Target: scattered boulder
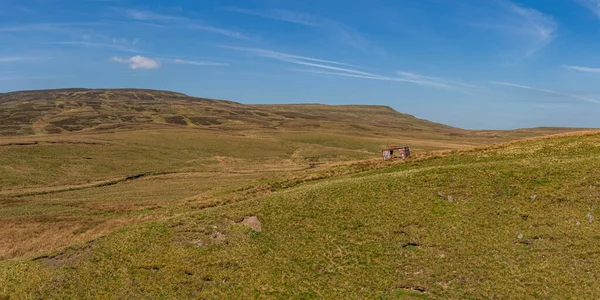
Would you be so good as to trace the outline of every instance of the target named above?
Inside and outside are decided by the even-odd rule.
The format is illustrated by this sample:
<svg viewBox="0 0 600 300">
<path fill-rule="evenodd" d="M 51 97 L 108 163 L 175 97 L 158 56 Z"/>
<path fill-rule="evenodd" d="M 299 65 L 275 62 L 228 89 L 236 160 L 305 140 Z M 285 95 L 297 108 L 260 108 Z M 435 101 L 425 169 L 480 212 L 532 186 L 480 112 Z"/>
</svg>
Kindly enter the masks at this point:
<svg viewBox="0 0 600 300">
<path fill-rule="evenodd" d="M 454 199 L 453 198 L 451 195 L 447 195 L 447 196 L 440 192 L 437 193 L 439 197 L 448 201 L 449 202 L 453 202 Z"/>
<path fill-rule="evenodd" d="M 240 223 L 248 227 L 257 232 L 261 232 L 262 230 L 262 226 L 260 221 L 257 216 L 251 215 L 253 216 L 246 216 Z"/>
</svg>

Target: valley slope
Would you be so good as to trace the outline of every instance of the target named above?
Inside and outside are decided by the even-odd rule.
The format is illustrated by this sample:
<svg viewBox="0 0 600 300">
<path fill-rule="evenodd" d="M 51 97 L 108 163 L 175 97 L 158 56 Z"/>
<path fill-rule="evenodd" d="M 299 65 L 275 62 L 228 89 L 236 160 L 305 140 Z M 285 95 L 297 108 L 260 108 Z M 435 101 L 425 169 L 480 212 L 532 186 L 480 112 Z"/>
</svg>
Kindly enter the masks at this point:
<svg viewBox="0 0 600 300">
<path fill-rule="evenodd" d="M 439 154 L 429 158 L 413 158 L 409 163 L 392 165 L 355 163 L 327 170 L 313 170 L 292 176 L 235 187 L 204 197 L 192 197 L 183 202 L 179 212 L 159 220 L 119 230 L 101 238 L 32 259 L 0 262 L 0 293 L 11 297 L 55 299 L 104 297 L 129 298 L 328 298 L 514 298 L 597 298 L 600 294 L 596 272 L 600 265 L 597 213 L 600 182 L 600 132 L 590 132 Z M 244 226 L 250 215 L 257 218 L 261 228 Z"/>
<path fill-rule="evenodd" d="M 566 128 L 541 128 L 506 131 L 470 131 L 419 119 L 382 106 L 300 104 L 290 105 L 245 105 L 229 101 L 198 98 L 166 91 L 65 89 L 0 93 L 0 298 L 88 298 L 94 294 L 121 297 L 229 297 L 240 293 L 251 296 L 335 298 L 347 293 L 356 297 L 414 295 L 485 297 L 510 293 L 481 283 L 502 279 L 484 271 L 464 271 L 458 264 L 490 250 L 493 258 L 480 257 L 468 268 L 481 268 L 492 259 L 522 264 L 538 286 L 551 292 L 551 282 L 535 275 L 536 268 L 527 262 L 513 260 L 512 256 L 534 249 L 545 256 L 559 250 L 573 220 L 585 225 L 584 201 L 572 197 L 595 190 L 594 172 L 599 135 L 592 133 L 504 144 L 500 143 L 577 130 Z M 414 155 L 408 163 L 380 160 L 380 149 L 391 144 L 409 145 Z M 255 214 L 263 225 L 263 232 L 255 232 L 235 223 Z M 576 254 L 582 256 L 592 241 L 590 228 L 577 237 L 587 239 Z M 585 275 L 562 278 L 567 283 L 589 280 Z M 524 231 L 526 226 L 539 226 L 550 231 Z M 544 212 L 545 207 L 554 210 L 563 205 L 562 213 Z M 448 272 L 436 273 L 433 266 L 440 264 Z M 552 261 L 549 268 L 556 270 L 563 261 Z M 509 280 L 526 280 L 518 274 L 508 275 Z M 492 243 L 499 243 L 503 252 L 494 252 Z M 523 231 L 524 238 L 515 240 L 513 234 Z M 243 279 L 243 275 L 258 279 L 253 283 Z M 508 265 L 501 265 L 503 272 L 511 273 Z"/>
</svg>

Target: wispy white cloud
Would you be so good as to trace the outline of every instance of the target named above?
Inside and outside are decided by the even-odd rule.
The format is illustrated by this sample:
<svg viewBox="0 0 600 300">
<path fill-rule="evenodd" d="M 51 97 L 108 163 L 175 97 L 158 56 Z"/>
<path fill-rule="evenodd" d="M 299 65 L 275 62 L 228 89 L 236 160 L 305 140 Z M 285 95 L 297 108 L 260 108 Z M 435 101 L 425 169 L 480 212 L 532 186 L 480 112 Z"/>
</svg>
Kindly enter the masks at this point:
<svg viewBox="0 0 600 300">
<path fill-rule="evenodd" d="M 297 11 L 278 9 L 252 10 L 235 7 L 227 7 L 223 9 L 233 12 L 244 14 L 257 16 L 269 19 L 307 26 L 315 28 L 319 28 L 327 32 L 343 43 L 350 45 L 357 48 L 365 50 L 370 49 L 379 52 L 383 51 L 373 46 L 371 42 L 361 33 L 357 30 L 350 26 L 331 19 Z"/>
<path fill-rule="evenodd" d="M 317 27 L 321 27 L 323 23 L 322 19 L 312 15 L 304 13 L 286 10 L 278 9 L 256 10 L 245 9 L 236 7 L 227 7 L 223 9 L 225 10 L 243 14 L 259 16 L 265 18 L 281 21 L 303 25 L 308 26 Z"/>
<path fill-rule="evenodd" d="M 157 69 L 163 64 L 191 65 L 194 66 L 218 67 L 229 66 L 229 64 L 220 62 L 204 61 L 189 60 L 177 58 L 178 59 L 164 58 L 150 58 L 138 55 L 129 58 L 113 57 L 110 59 L 111 61 L 128 65 L 132 69 Z"/>
<path fill-rule="evenodd" d="M 425 78 L 434 78 L 413 73 L 399 72 L 397 73 L 404 74 L 399 77 L 393 77 L 374 74 L 358 72 L 354 73 L 334 72 L 314 70 L 298 70 L 302 72 L 326 75 L 346 77 L 366 79 L 409 83 L 427 87 L 454 90 L 464 93 L 469 93 L 476 91 L 481 91 L 482 89 L 476 86 L 470 85 L 448 80 L 440 79 L 435 80 Z M 406 75 L 410 73 L 410 76 Z"/>
<path fill-rule="evenodd" d="M 332 64 L 336 65 L 349 66 L 355 66 L 353 65 L 336 61 L 320 59 L 309 57 L 290 54 L 269 50 L 264 49 L 243 47 L 225 46 L 220 46 L 223 48 L 240 51 L 258 56 L 276 59 L 280 60 L 293 59 L 316 62 Z"/>
<path fill-rule="evenodd" d="M 557 37 L 558 24 L 553 17 L 537 10 L 519 5 L 508 0 L 497 0 L 485 2 L 491 6 L 485 6 L 484 14 L 477 10 L 476 19 L 480 16 L 480 20 L 476 22 L 476 26 L 484 29 L 496 31 L 506 38 L 511 48 L 518 52 L 521 57 L 529 57 L 535 54 L 551 44 L 553 40 Z"/>
<path fill-rule="evenodd" d="M 212 26 L 208 25 L 196 24 L 191 24 L 187 26 L 187 28 L 192 29 L 219 34 L 225 36 L 237 39 L 244 40 L 253 40 L 256 39 L 240 32 L 229 30 Z"/>
<path fill-rule="evenodd" d="M 184 16 L 175 15 L 150 11 L 131 9 L 125 9 L 121 8 L 115 10 L 119 13 L 130 19 L 138 21 L 147 21 L 141 25 L 169 28 L 189 29 L 203 31 L 221 35 L 242 40 L 254 40 L 255 38 L 240 32 L 232 30 L 217 27 L 194 20 Z M 160 24 L 148 23 L 150 22 L 155 22 Z"/>
<path fill-rule="evenodd" d="M 118 63 L 126 64 L 132 69 L 155 69 L 160 67 L 160 63 L 156 60 L 138 55 L 130 58 L 112 57 L 111 60 Z"/>
<path fill-rule="evenodd" d="M 81 35 L 80 40 L 74 41 L 60 41 L 48 42 L 51 44 L 73 46 L 92 48 L 101 48 L 114 50 L 126 52 L 135 52 L 137 53 L 142 52 L 135 47 L 140 43 L 141 39 L 137 38 L 132 39 L 111 37 L 109 36 L 98 34 L 90 34 L 86 33 Z"/>
<path fill-rule="evenodd" d="M 510 3 L 508 7 L 510 11 L 522 19 L 522 24 L 517 24 L 517 32 L 524 36 L 530 40 L 525 56 L 530 56 L 534 54 L 549 45 L 556 37 L 556 33 L 558 25 L 552 16 L 547 15 L 537 10 L 520 6 L 514 3 Z"/>
<path fill-rule="evenodd" d="M 0 57 L 0 63 L 9 63 L 16 62 L 29 61 L 35 59 L 34 57 L 16 56 L 12 56 L 10 57 Z"/>
<path fill-rule="evenodd" d="M 115 44 L 107 43 L 98 43 L 82 41 L 60 41 L 56 42 L 50 42 L 50 44 L 64 45 L 77 46 L 89 47 L 100 48 L 105 48 L 126 52 L 141 52 L 141 51 L 127 46 Z"/>
<path fill-rule="evenodd" d="M 600 18 L 600 0 L 572 0 L 587 9 L 594 14 Z"/>
<path fill-rule="evenodd" d="M 580 66 L 568 65 L 564 65 L 561 67 L 569 69 L 583 72 L 596 73 L 600 73 L 600 68 L 596 68 Z"/>
<path fill-rule="evenodd" d="M 422 85 L 443 88 L 457 88 L 461 87 L 465 88 L 480 89 L 477 86 L 469 84 L 451 80 L 435 77 L 427 76 L 419 74 L 408 72 L 402 71 L 398 71 L 395 73 L 402 78 L 407 80 L 411 80 Z"/>
<path fill-rule="evenodd" d="M 185 17 L 171 15 L 160 13 L 150 11 L 131 9 L 121 9 L 120 12 L 124 14 L 131 19 L 143 21 L 189 21 L 189 19 Z"/>
<path fill-rule="evenodd" d="M 244 52 L 250 54 L 283 62 L 293 64 L 310 67 L 314 69 L 310 69 L 296 70 L 301 72 L 324 75 L 347 77 L 375 80 L 402 82 L 411 83 L 429 87 L 449 89 L 453 89 L 462 91 L 478 89 L 478 87 L 456 81 L 426 76 L 418 74 L 401 71 L 397 71 L 397 76 L 389 76 L 358 70 L 356 66 L 341 62 L 316 58 L 290 54 L 269 50 L 252 48 L 232 47 L 225 46 L 225 48 Z"/>
<path fill-rule="evenodd" d="M 74 22 L 72 23 L 39 23 L 25 24 L 15 25 L 0 27 L 0 32 L 15 32 L 38 31 L 65 31 L 69 29 L 77 29 L 83 27 L 91 27 L 113 25 L 115 24 L 108 22 Z"/>
<path fill-rule="evenodd" d="M 374 75 L 363 75 L 350 73 L 334 72 L 315 70 L 296 70 L 296 71 L 308 73 L 327 75 L 346 77 L 358 78 L 367 79 L 377 80 L 394 81 L 398 81 L 388 77 L 383 77 L 378 75 L 372 74 Z"/>
<path fill-rule="evenodd" d="M 197 66 L 229 66 L 229 64 L 225 63 L 216 62 L 204 61 L 182 60 L 184 59 L 176 59 L 172 60 L 168 61 L 171 62 L 175 64 L 181 64 Z"/>
<path fill-rule="evenodd" d="M 490 81 L 494 84 L 523 89 L 531 90 L 544 93 L 562 96 L 565 97 L 581 100 L 592 103 L 600 104 L 600 101 L 598 100 L 573 94 L 563 92 L 555 90 L 540 88 L 532 87 L 513 83 L 497 81 Z"/>
</svg>

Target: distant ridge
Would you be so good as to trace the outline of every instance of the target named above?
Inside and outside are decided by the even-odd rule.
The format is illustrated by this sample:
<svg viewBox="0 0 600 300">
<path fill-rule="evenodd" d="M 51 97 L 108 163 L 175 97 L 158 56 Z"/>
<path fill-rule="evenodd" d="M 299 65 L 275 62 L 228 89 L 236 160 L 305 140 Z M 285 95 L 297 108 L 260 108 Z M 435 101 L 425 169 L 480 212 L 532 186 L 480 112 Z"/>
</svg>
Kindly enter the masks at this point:
<svg viewBox="0 0 600 300">
<path fill-rule="evenodd" d="M 151 128 L 167 128 L 180 127 L 230 132 L 253 131 L 313 131 L 368 135 L 376 137 L 396 135 L 457 140 L 457 138 L 494 139 L 521 138 L 579 130 L 574 128 L 558 128 L 546 127 L 508 131 L 492 130 L 478 131 L 461 129 L 417 118 L 411 115 L 401 113 L 388 106 L 366 105 L 328 105 L 315 103 L 268 105 L 245 105 L 233 101 L 194 97 L 177 92 L 160 90 L 127 88 L 111 89 L 64 88 L 60 89 L 16 91 L 0 94 L 0 136 L 20 136 L 125 130 L 135 130 Z"/>
<path fill-rule="evenodd" d="M 0 94 L 0 136 L 6 136 L 44 134 L 55 134 L 78 131 L 132 129 L 150 126 L 182 126 L 199 128 L 231 130 L 268 129 L 290 129 L 311 128 L 329 123 L 331 127 L 343 129 L 352 126 L 373 126 L 411 130 L 462 131 L 452 127 L 423 120 L 398 112 L 387 106 L 359 105 L 292 104 L 288 105 L 245 105 L 231 101 L 192 97 L 178 92 L 143 89 L 97 89 L 70 88 L 66 89 L 19 91 Z"/>
</svg>

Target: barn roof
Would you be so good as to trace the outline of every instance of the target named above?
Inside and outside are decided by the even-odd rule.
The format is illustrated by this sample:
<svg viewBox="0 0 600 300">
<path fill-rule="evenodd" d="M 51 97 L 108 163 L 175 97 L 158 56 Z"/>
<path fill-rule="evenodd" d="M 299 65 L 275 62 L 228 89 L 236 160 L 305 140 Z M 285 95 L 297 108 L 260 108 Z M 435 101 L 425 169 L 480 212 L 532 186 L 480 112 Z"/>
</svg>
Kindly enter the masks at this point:
<svg viewBox="0 0 600 300">
<path fill-rule="evenodd" d="M 403 150 L 409 146 L 389 146 L 391 147 L 381 150 L 383 151 L 398 150 L 398 149 Z"/>
</svg>

